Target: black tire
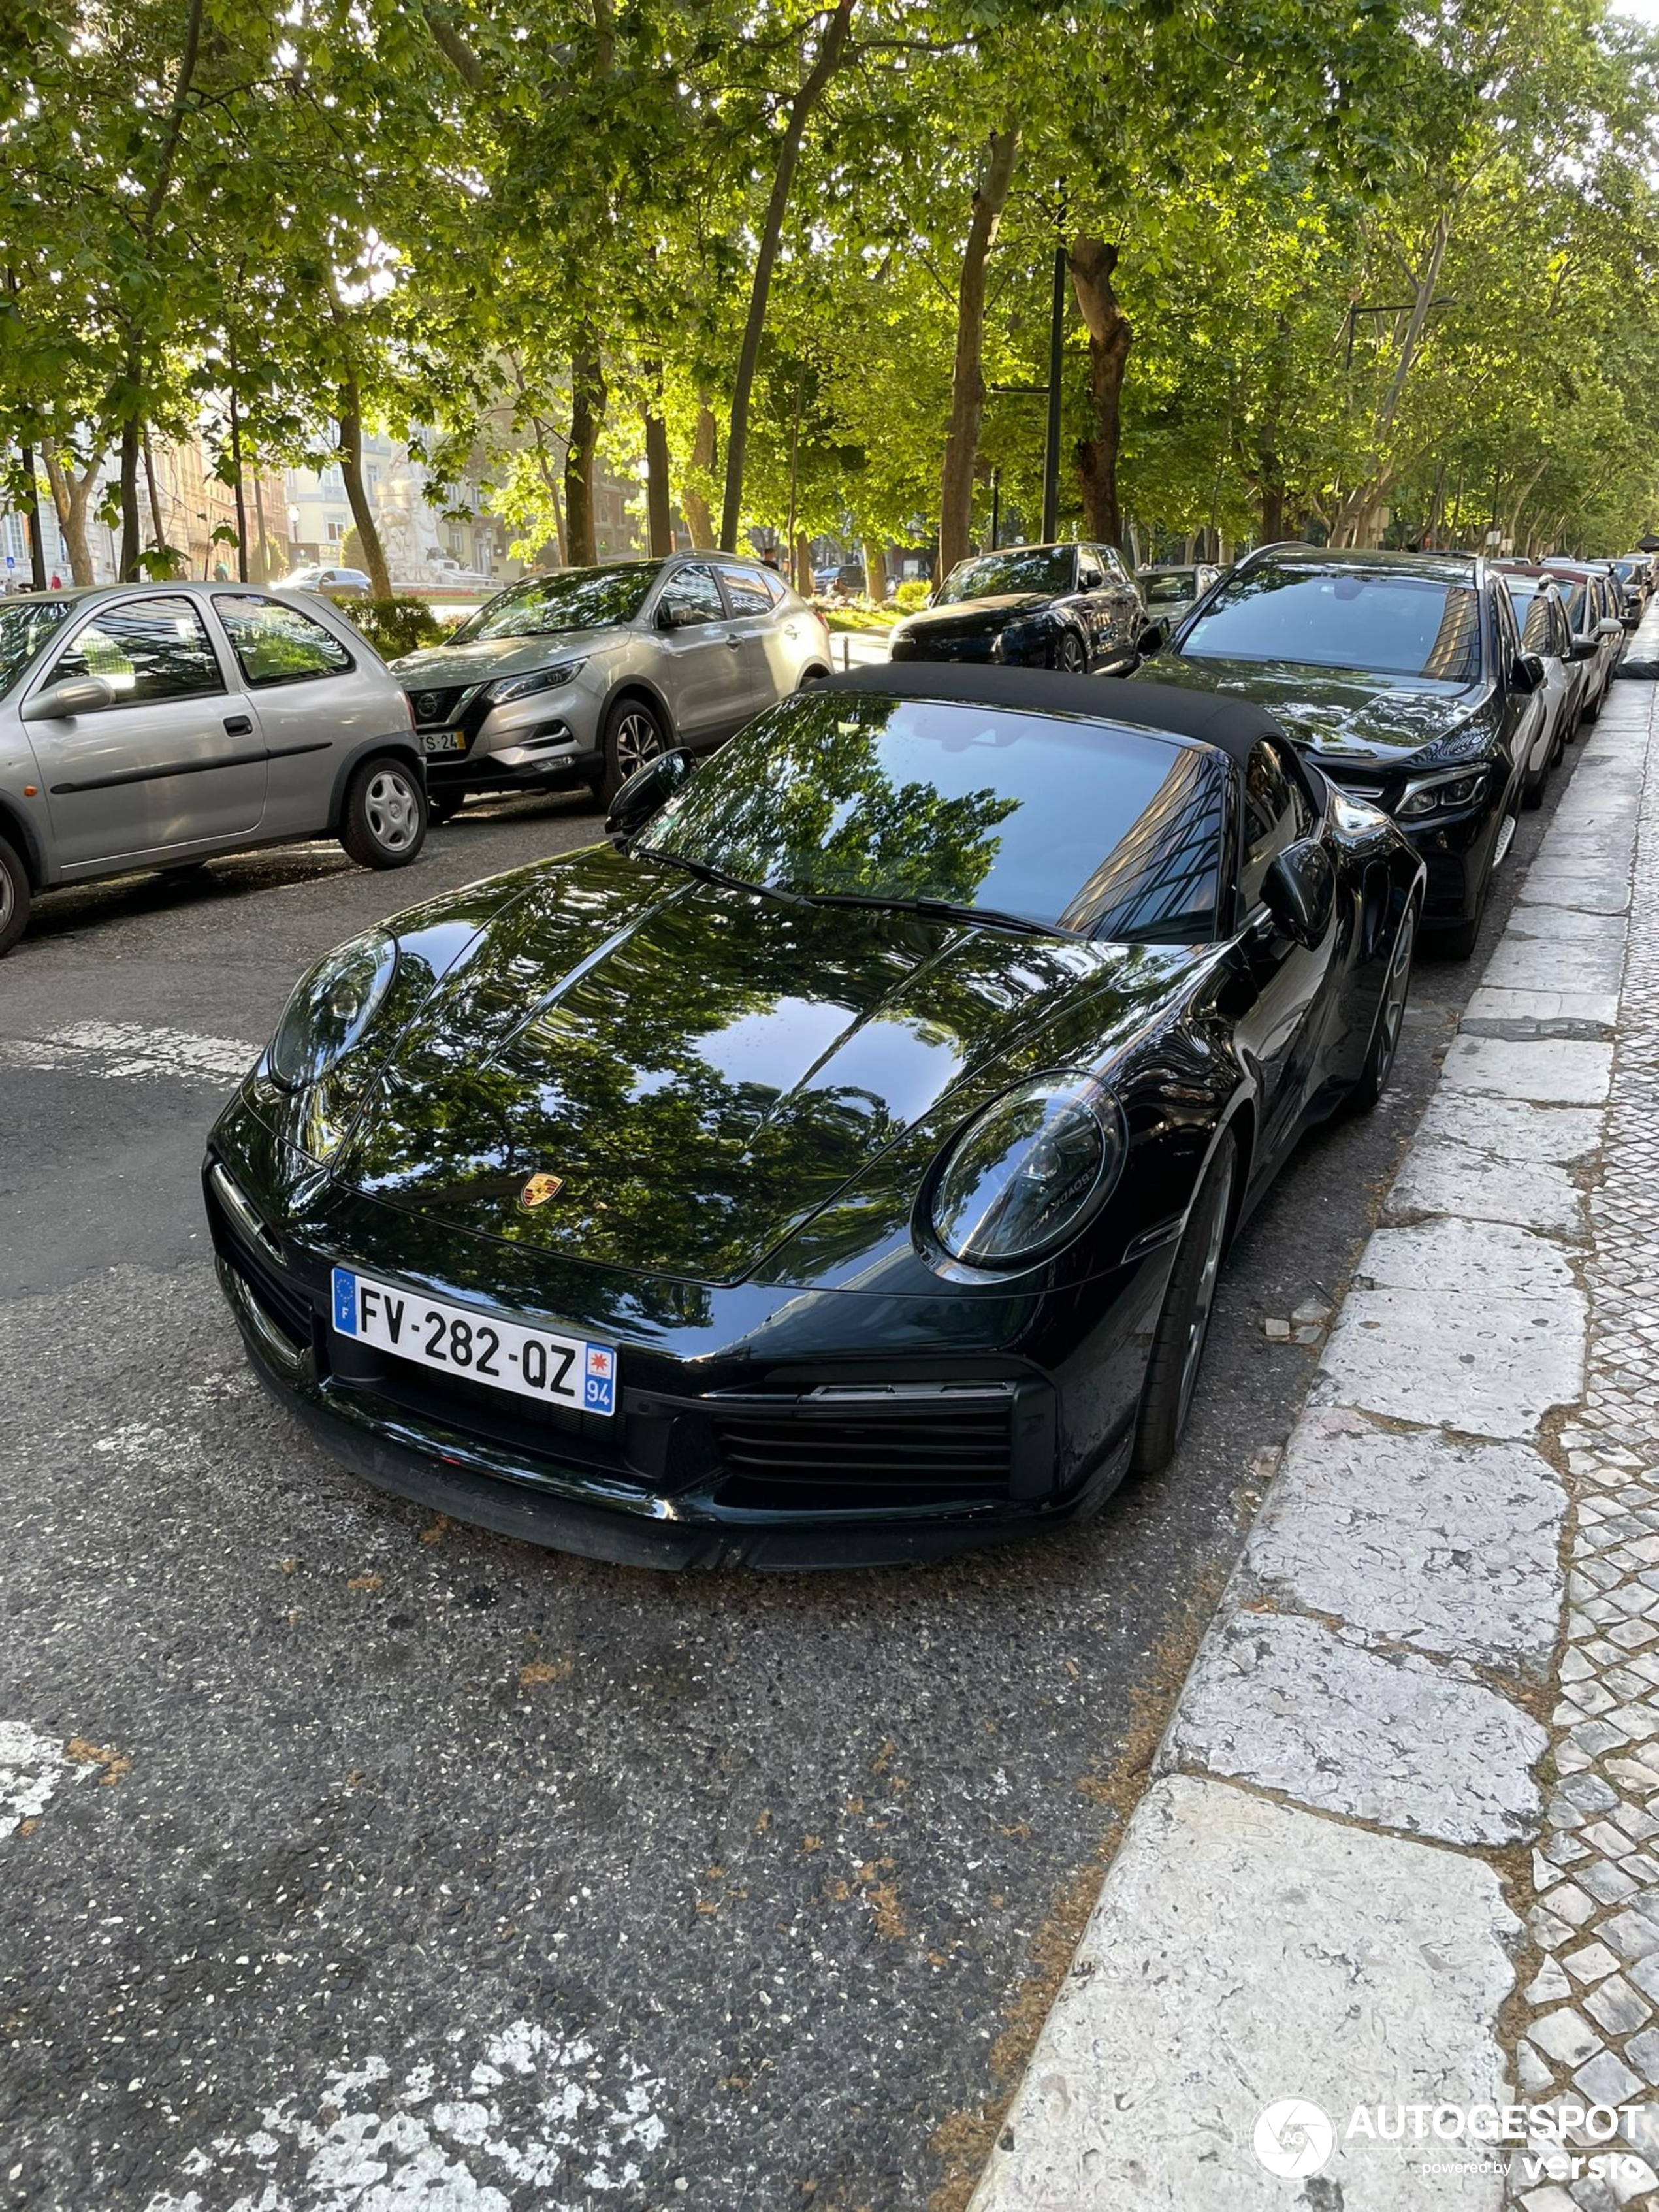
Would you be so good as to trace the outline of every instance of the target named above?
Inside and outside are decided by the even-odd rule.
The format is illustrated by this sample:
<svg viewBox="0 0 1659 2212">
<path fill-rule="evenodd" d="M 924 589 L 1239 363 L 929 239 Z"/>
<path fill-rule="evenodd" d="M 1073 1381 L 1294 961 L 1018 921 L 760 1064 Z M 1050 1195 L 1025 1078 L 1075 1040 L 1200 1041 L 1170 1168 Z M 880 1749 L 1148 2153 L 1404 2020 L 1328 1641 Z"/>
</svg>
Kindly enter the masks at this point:
<svg viewBox="0 0 1659 2212">
<path fill-rule="evenodd" d="M 1603 690 L 1585 704 L 1580 719 L 1583 723 L 1594 724 L 1599 718 L 1605 691 L 1605 686 Z"/>
<path fill-rule="evenodd" d="M 23 933 L 31 916 L 32 896 L 27 873 L 21 859 L 10 845 L 0 839 L 0 957 L 9 951 Z"/>
<path fill-rule="evenodd" d="M 1402 918 L 1388 966 L 1366 1061 L 1348 1095 L 1347 1104 L 1352 1113 L 1367 1113 L 1376 1105 L 1387 1089 L 1397 1054 L 1405 1009 L 1409 994 L 1419 919 L 1419 907 L 1413 899 Z"/>
<path fill-rule="evenodd" d="M 1059 672 L 1075 674 L 1085 672 L 1087 657 L 1082 641 L 1073 631 L 1066 630 L 1060 638 L 1055 647 L 1055 667 Z"/>
<path fill-rule="evenodd" d="M 1541 807 L 1546 792 L 1553 755 L 1547 757 L 1545 765 L 1534 775 L 1528 769 L 1523 779 L 1521 797 L 1522 806 L 1528 811 L 1535 811 Z"/>
<path fill-rule="evenodd" d="M 603 762 L 595 787 L 600 802 L 608 808 L 624 783 L 647 762 L 669 749 L 671 739 L 659 709 L 639 696 L 629 696 L 614 702 L 607 711 L 601 740 Z"/>
<path fill-rule="evenodd" d="M 425 840 L 428 824 L 428 803 L 422 778 L 410 763 L 392 754 L 366 761 L 354 772 L 347 788 L 338 839 L 349 857 L 362 866 L 383 870 L 406 866 L 418 856 Z"/>
<path fill-rule="evenodd" d="M 447 823 L 459 814 L 465 802 L 467 793 L 464 791 L 434 791 L 428 789 L 427 798 L 428 817 L 431 823 L 441 825 Z"/>
<path fill-rule="evenodd" d="M 1238 1146 L 1230 1132 L 1222 1137 L 1211 1158 L 1193 1201 L 1157 1325 L 1142 1393 L 1130 1463 L 1131 1473 L 1143 1475 L 1158 1473 L 1173 1457 L 1189 1414 L 1206 1343 L 1216 1281 L 1226 1247 L 1238 1166 Z"/>
</svg>

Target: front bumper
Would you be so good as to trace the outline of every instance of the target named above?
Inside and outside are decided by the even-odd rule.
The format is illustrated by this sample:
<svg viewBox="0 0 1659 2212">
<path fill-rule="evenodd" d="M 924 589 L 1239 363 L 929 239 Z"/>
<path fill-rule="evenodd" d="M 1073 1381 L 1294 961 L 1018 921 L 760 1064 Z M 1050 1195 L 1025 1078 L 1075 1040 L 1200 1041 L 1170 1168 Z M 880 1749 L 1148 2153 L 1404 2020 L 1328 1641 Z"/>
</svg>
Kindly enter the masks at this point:
<svg viewBox="0 0 1659 2212">
<path fill-rule="evenodd" d="M 744 1562 L 766 1568 L 904 1563 L 1058 1527 L 1092 1512 L 1121 1474 L 1130 1443 L 1127 1413 L 1107 1443 L 1061 1434 L 1061 1378 L 1006 1346 L 1034 1300 L 980 1300 L 975 1344 L 955 1300 L 943 1332 L 922 1313 L 895 1319 L 890 1298 L 667 1285 L 687 1318 L 647 1327 L 610 1302 L 609 1324 L 590 1313 L 566 1322 L 619 1345 L 618 1411 L 608 1417 L 549 1407 L 391 1356 L 333 1332 L 328 1278 L 332 1256 L 438 1295 L 392 1255 L 406 1224 L 390 1210 L 356 1199 L 356 1235 L 328 1227 L 325 1249 L 270 1224 L 277 1209 L 252 1195 L 258 1179 L 216 1132 L 204 1183 L 220 1279 L 260 1378 L 337 1458 L 375 1485 L 510 1535 L 594 1558 L 669 1568 Z M 1146 1265 L 1101 1308 L 1118 1325 L 1130 1310 L 1153 1319 L 1162 1288 Z M 1073 1352 L 1097 1405 L 1109 1361 L 1079 1345 Z M 1145 1345 L 1119 1363 L 1121 1403 L 1133 1413 Z M 494 1303 L 522 1310 L 504 1287 Z"/>
<path fill-rule="evenodd" d="M 557 789 L 585 781 L 600 759 L 599 700 L 579 679 L 559 689 L 492 707 L 481 685 L 466 690 L 406 684 L 418 743 L 457 734 L 465 742 L 464 750 L 426 753 L 428 788 L 437 794 Z"/>
</svg>

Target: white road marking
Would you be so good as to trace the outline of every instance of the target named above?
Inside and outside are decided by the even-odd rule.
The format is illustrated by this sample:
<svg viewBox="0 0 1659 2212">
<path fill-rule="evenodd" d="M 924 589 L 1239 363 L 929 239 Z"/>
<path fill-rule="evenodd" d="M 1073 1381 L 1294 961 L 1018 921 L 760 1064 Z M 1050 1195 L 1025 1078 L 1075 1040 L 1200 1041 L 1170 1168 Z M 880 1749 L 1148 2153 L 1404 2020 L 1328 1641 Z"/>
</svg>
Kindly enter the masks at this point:
<svg viewBox="0 0 1659 2212">
<path fill-rule="evenodd" d="M 263 2112 L 261 2126 L 240 2138 L 220 2136 L 182 2160 L 185 2192 L 153 2195 L 145 2212 L 213 2212 L 235 2192 L 230 2212 L 283 2212 L 301 2200 L 308 2212 L 510 2212 L 509 2190 L 533 2186 L 538 2212 L 590 2212 L 595 2195 L 617 2195 L 617 2209 L 641 2202 L 641 2168 L 631 2152 L 658 2149 L 667 2133 L 652 2103 L 661 2086 L 625 2055 L 607 2067 L 586 2037 L 562 2038 L 526 2019 L 487 2039 L 470 2069 L 458 2051 L 448 2056 L 464 2075 L 423 2114 L 411 2109 L 431 2100 L 437 2067 L 418 2064 L 391 2089 L 392 2067 L 378 2055 L 330 2070 L 306 2103 L 315 2119 L 296 2112 L 291 2097 Z M 292 2191 L 296 2175 L 275 2176 L 271 2168 L 289 2145 L 304 2157 L 302 2200 Z M 581 2195 L 568 2197 L 558 2184 L 574 2172 Z"/>
<path fill-rule="evenodd" d="M 0 1840 L 22 1820 L 39 1816 L 70 1766 L 63 1741 L 43 1735 L 23 1723 L 0 1721 Z"/>
<path fill-rule="evenodd" d="M 202 1035 L 178 1030 L 105 1022 L 84 1022 L 31 1037 L 0 1039 L 0 1067 L 73 1071 L 105 1078 L 152 1079 L 167 1078 L 216 1084 L 240 1079 L 259 1056 L 261 1047 L 241 1040 Z"/>
</svg>

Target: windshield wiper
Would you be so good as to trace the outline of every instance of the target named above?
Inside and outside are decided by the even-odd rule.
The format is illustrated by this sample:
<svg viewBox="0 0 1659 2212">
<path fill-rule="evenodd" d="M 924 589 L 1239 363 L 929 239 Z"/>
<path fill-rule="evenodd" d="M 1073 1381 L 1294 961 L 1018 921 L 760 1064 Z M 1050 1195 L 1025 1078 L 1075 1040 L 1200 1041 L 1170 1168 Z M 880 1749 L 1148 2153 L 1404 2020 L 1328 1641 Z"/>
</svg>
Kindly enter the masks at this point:
<svg viewBox="0 0 1659 2212">
<path fill-rule="evenodd" d="M 849 906 L 914 914 L 924 918 L 958 922 L 970 926 L 998 928 L 1028 936 L 1066 938 L 1081 940 L 1081 933 L 1016 914 L 933 897 L 886 896 L 870 894 L 806 893 L 803 896 L 814 905 Z"/>
<path fill-rule="evenodd" d="M 637 845 L 630 848 L 631 856 L 675 866 L 698 878 L 723 887 L 767 896 L 793 908 L 803 908 L 810 902 L 806 896 L 769 884 L 744 879 L 703 862 L 655 848 Z"/>
</svg>

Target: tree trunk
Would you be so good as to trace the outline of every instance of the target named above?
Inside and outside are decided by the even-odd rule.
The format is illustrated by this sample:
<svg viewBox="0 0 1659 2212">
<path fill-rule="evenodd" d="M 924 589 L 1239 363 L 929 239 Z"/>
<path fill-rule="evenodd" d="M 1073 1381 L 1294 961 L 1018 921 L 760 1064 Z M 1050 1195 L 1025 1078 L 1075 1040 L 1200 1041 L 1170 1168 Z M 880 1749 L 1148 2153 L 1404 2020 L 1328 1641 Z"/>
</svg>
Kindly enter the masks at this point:
<svg viewBox="0 0 1659 2212">
<path fill-rule="evenodd" d="M 793 552 L 793 586 L 799 595 L 810 600 L 813 595 L 812 571 L 810 538 L 804 531 L 795 537 Z"/>
<path fill-rule="evenodd" d="M 708 501 L 700 488 L 695 489 L 689 482 L 682 489 L 681 502 L 694 549 L 712 550 L 716 542 Z M 714 415 L 706 403 L 700 400 L 697 420 L 690 465 L 697 474 L 700 483 L 712 477 L 715 462 L 717 428 Z"/>
<path fill-rule="evenodd" d="M 72 469 L 66 471 L 55 454 L 48 449 L 43 450 L 43 460 L 60 530 L 68 554 L 73 583 L 87 586 L 94 581 L 94 564 L 87 534 L 87 520 L 91 497 L 101 464 L 101 455 L 95 455 L 82 476 L 77 476 Z"/>
<path fill-rule="evenodd" d="M 1265 453 L 1261 456 L 1262 471 L 1260 479 L 1260 532 L 1262 544 L 1276 543 L 1285 538 L 1285 490 L 1277 470 L 1276 456 Z"/>
<path fill-rule="evenodd" d="M 666 424 L 659 410 L 661 387 L 660 364 L 653 364 L 649 374 L 655 404 L 647 410 L 644 420 L 646 463 L 648 552 L 654 557 L 663 557 L 673 551 L 669 451 Z"/>
<path fill-rule="evenodd" d="M 884 549 L 874 541 L 866 541 L 862 547 L 866 595 L 875 607 L 882 607 L 886 602 L 888 580 Z"/>
<path fill-rule="evenodd" d="M 237 558 L 238 580 L 246 586 L 249 580 L 247 548 L 248 544 L 247 520 L 242 467 L 240 410 L 234 384 L 228 395 L 228 415 L 234 477 L 234 494 L 237 532 Z M 229 364 L 234 379 L 235 371 L 234 355 Z"/>
<path fill-rule="evenodd" d="M 595 458 L 607 399 L 602 361 L 591 333 L 573 356 L 571 429 L 564 465 L 567 552 L 570 565 L 594 566 L 598 560 L 594 485 Z"/>
<path fill-rule="evenodd" d="M 822 33 L 813 65 L 791 103 L 761 235 L 732 402 L 720 544 L 727 551 L 736 551 L 741 512 L 750 401 L 764 324 L 771 278 L 796 167 L 807 124 L 823 92 L 840 67 L 845 53 L 856 0 L 838 0 Z"/>
<path fill-rule="evenodd" d="M 23 512 L 30 562 L 31 581 L 35 591 L 45 591 L 47 579 L 39 501 L 36 453 L 33 444 L 19 443 L 20 466 L 23 486 Z"/>
<path fill-rule="evenodd" d="M 338 415 L 340 463 L 348 500 L 370 579 L 371 596 L 379 600 L 392 596 L 387 562 L 362 469 L 362 428 L 359 387 L 354 376 L 341 386 L 338 396 Z"/>
<path fill-rule="evenodd" d="M 119 457 L 119 502 L 121 529 L 119 563 L 119 581 L 137 581 L 140 574 L 141 543 L 137 487 L 141 428 L 137 417 L 130 416 L 122 422 Z"/>
<path fill-rule="evenodd" d="M 1121 392 L 1133 333 L 1118 302 L 1111 281 L 1119 256 L 1118 246 L 1082 234 L 1074 240 L 1068 258 L 1079 307 L 1089 334 L 1092 435 L 1079 443 L 1077 454 L 1086 534 L 1096 540 L 1121 548 L 1122 538 L 1116 475 L 1121 433 Z"/>
<path fill-rule="evenodd" d="M 940 568 L 946 573 L 969 551 L 973 486 L 985 398 L 982 354 L 987 266 L 1009 191 L 1018 153 L 1019 127 L 1012 116 L 1000 131 L 992 132 L 973 200 L 969 228 L 960 273 L 951 412 L 942 471 L 939 547 Z"/>
</svg>

